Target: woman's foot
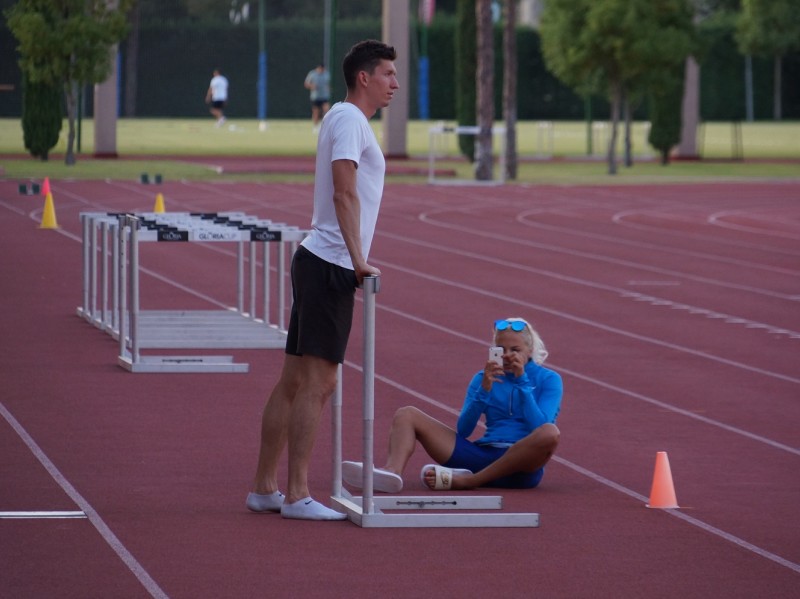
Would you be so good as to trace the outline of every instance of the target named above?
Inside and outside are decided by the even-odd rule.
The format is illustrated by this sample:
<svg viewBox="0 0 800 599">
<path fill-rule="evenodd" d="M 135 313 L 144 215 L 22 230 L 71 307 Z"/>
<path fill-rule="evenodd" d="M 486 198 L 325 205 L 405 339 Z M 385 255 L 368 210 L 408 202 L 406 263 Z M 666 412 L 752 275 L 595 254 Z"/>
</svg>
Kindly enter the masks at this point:
<svg viewBox="0 0 800 599">
<path fill-rule="evenodd" d="M 452 489 L 459 490 L 470 489 L 474 487 L 469 480 L 473 473 L 465 469 L 452 469 L 436 464 L 427 464 L 422 469 L 420 473 L 420 478 L 424 486 L 431 490 L 448 490 Z"/>
<path fill-rule="evenodd" d="M 403 487 L 403 482 L 402 478 L 399 474 L 383 469 L 377 468 L 373 468 L 373 490 L 377 492 L 392 493 L 399 493 Z M 363 462 L 342 461 L 342 477 L 344 482 L 356 488 L 362 488 L 363 484 Z"/>
</svg>

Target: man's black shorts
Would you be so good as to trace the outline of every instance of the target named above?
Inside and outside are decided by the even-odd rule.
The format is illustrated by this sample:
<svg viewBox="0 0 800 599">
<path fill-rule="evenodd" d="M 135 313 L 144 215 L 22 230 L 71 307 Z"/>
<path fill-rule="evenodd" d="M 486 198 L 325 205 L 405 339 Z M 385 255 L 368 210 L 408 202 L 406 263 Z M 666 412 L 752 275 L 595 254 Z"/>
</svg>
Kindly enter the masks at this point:
<svg viewBox="0 0 800 599">
<path fill-rule="evenodd" d="M 343 363 L 352 323 L 355 293 L 357 282 L 354 271 L 330 263 L 320 258 L 301 245 L 293 256 L 291 268 L 293 291 L 293 302 L 287 338 L 286 353 L 299 356 L 307 354 L 323 358 L 335 363 Z"/>
</svg>

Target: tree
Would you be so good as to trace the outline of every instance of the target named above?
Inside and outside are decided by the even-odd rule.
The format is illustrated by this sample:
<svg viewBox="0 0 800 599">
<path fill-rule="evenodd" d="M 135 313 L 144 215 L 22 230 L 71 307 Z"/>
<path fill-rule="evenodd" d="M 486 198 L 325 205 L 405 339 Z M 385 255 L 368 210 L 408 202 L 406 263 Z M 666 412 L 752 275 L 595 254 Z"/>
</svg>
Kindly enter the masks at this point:
<svg viewBox="0 0 800 599">
<path fill-rule="evenodd" d="M 47 161 L 50 150 L 57 144 L 63 121 L 62 100 L 63 95 L 60 86 L 39 82 L 30 82 L 23 73 L 22 86 L 23 86 L 22 123 L 24 144 L 32 156 L 41 158 L 42 161 Z"/>
<path fill-rule="evenodd" d="M 79 87 L 104 81 L 111 69 L 110 59 L 112 46 L 120 41 L 126 33 L 125 14 L 133 0 L 118 0 L 116 9 L 107 0 L 21 0 L 7 12 L 9 28 L 19 43 L 20 68 L 31 83 L 41 83 L 63 86 L 69 124 L 65 164 L 70 165 L 75 163 L 74 146 L 77 105 L 77 91 Z"/>
<path fill-rule="evenodd" d="M 795 0 L 742 0 L 742 9 L 737 24 L 737 33 L 736 38 L 740 49 L 743 53 L 773 57 L 774 70 L 773 91 L 773 118 L 779 121 L 782 117 L 782 58 L 786 53 L 800 48 L 800 4 Z"/>
<path fill-rule="evenodd" d="M 700 119 L 700 66 L 702 50 L 700 40 L 704 38 L 704 23 L 709 17 L 739 10 L 740 0 L 692 0 L 694 15 L 693 20 L 695 28 L 695 50 L 686 60 L 684 66 L 684 83 L 683 87 L 681 137 L 677 151 L 678 155 L 684 158 L 697 158 L 697 129 Z"/>
<path fill-rule="evenodd" d="M 492 180 L 492 150 L 494 115 L 494 57 L 493 30 L 491 6 L 491 0 L 477 0 L 476 5 L 477 33 L 477 67 L 476 74 L 477 100 L 477 118 L 479 130 L 477 144 L 475 176 L 477 180 Z"/>
<path fill-rule="evenodd" d="M 669 164 L 671 149 L 680 142 L 682 121 L 682 101 L 684 89 L 683 65 L 679 65 L 670 72 L 664 73 L 662 81 L 657 85 L 652 86 L 649 98 L 650 110 L 650 130 L 648 134 L 648 141 L 659 153 L 662 165 Z"/>
<path fill-rule="evenodd" d="M 457 0 L 457 25 L 455 37 L 455 76 L 456 104 L 455 109 L 457 124 L 461 126 L 473 126 L 476 122 L 476 54 L 477 32 L 475 0 Z M 460 152 L 472 162 L 475 156 L 475 138 L 471 135 L 459 135 L 458 140 Z"/>
<path fill-rule="evenodd" d="M 509 179 L 514 181 L 517 177 L 517 144 L 516 135 L 517 113 L 517 57 L 516 34 L 516 0 L 505 0 L 505 17 L 503 43 L 504 74 L 503 83 L 503 110 L 506 133 L 505 140 L 506 171 L 505 176 Z"/>
<path fill-rule="evenodd" d="M 611 105 L 611 118 L 612 124 L 607 156 L 609 174 L 616 174 L 616 149 L 619 118 L 624 111 L 628 111 L 631 97 L 642 96 L 653 76 L 684 61 L 691 51 L 692 38 L 691 9 L 688 0 L 606 0 L 599 2 L 592 0 L 548 0 L 542 16 L 541 32 L 543 54 L 549 69 L 565 83 L 584 93 L 592 81 L 600 81 L 606 88 Z"/>
</svg>

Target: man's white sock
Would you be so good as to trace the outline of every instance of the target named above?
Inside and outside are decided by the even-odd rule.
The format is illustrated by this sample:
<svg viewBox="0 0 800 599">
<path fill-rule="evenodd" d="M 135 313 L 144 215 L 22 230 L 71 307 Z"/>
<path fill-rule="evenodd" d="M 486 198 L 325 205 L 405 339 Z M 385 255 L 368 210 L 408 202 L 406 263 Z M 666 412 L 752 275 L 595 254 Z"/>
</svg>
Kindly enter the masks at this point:
<svg viewBox="0 0 800 599">
<path fill-rule="evenodd" d="M 290 504 L 284 503 L 281 509 L 282 518 L 312 520 L 342 520 L 346 519 L 346 514 L 338 512 L 327 507 L 314 500 L 310 496 Z"/>
<path fill-rule="evenodd" d="M 247 508 L 254 512 L 280 512 L 284 501 L 284 496 L 280 491 L 276 491 L 270 494 L 263 494 L 249 493 L 247 497 L 246 504 Z"/>
</svg>

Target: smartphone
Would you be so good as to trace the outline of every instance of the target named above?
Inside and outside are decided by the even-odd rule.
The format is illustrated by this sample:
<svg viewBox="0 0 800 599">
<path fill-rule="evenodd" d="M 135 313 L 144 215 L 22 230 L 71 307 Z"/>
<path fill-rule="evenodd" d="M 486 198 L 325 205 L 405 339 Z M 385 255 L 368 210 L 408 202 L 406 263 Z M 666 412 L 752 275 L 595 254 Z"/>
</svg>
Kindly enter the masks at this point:
<svg viewBox="0 0 800 599">
<path fill-rule="evenodd" d="M 502 366 L 503 362 L 502 358 L 504 351 L 502 347 L 489 347 L 489 360 L 494 362 L 501 366 Z"/>
</svg>

